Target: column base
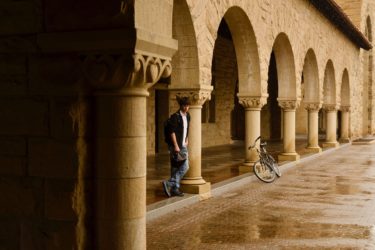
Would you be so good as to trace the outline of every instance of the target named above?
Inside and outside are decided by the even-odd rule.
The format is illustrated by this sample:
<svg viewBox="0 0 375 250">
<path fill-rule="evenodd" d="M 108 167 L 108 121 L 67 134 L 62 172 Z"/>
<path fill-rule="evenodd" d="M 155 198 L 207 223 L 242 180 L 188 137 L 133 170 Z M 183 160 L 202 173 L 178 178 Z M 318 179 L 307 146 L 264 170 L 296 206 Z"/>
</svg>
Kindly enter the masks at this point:
<svg viewBox="0 0 375 250">
<path fill-rule="evenodd" d="M 339 147 L 339 143 L 337 141 L 335 142 L 324 142 L 322 146 L 324 147 L 322 148 L 335 148 Z"/>
<path fill-rule="evenodd" d="M 307 147 L 304 149 L 308 152 L 315 153 L 321 153 L 322 151 L 322 147 L 321 149 L 318 145 L 317 147 Z"/>
<path fill-rule="evenodd" d="M 181 180 L 181 184 L 184 185 L 202 185 L 206 183 L 206 181 L 201 177 L 194 177 L 196 178 L 189 177 L 191 178 L 187 177 L 185 177 Z"/>
<path fill-rule="evenodd" d="M 245 162 L 241 164 L 242 165 L 239 165 L 238 169 L 240 174 L 241 172 L 241 174 L 244 173 L 253 172 L 253 168 L 254 162 Z"/>
<path fill-rule="evenodd" d="M 349 143 L 352 141 L 348 138 L 340 138 L 339 141 L 341 143 Z"/>
<path fill-rule="evenodd" d="M 204 195 L 205 198 L 209 198 L 211 196 L 210 194 L 211 188 L 211 184 L 210 182 L 206 182 L 203 184 L 198 185 L 194 184 L 185 184 L 181 183 L 181 187 L 182 191 L 187 193 L 194 194 L 200 194 L 200 195 L 209 193 L 208 194 L 210 195 Z"/>
<path fill-rule="evenodd" d="M 300 159 L 300 155 L 296 153 L 283 153 L 278 155 L 278 160 L 279 162 L 286 161 L 298 161 Z"/>
</svg>

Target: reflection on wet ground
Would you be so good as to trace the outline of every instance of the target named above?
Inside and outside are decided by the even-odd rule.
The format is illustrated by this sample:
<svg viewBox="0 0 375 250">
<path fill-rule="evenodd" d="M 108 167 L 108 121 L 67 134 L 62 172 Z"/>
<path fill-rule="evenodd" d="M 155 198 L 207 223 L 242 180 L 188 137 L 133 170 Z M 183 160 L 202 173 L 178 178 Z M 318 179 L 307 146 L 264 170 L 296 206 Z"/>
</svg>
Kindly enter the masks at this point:
<svg viewBox="0 0 375 250">
<path fill-rule="evenodd" d="M 235 144 L 218 146 L 202 149 L 202 177 L 208 182 L 212 184 L 240 175 L 238 168 L 239 165 L 244 161 L 245 157 L 244 145 L 240 142 Z M 157 202 L 166 198 L 162 189 L 161 182 L 163 180 L 169 178 L 170 171 L 168 154 L 160 154 L 153 156 L 149 156 L 147 159 L 147 205 Z M 283 146 L 281 141 L 268 141 L 267 149 L 272 156 L 276 159 L 278 154 L 282 153 Z M 301 156 L 309 154 L 305 149 L 307 142 L 305 139 L 298 139 L 296 142 L 296 150 Z"/>
<path fill-rule="evenodd" d="M 258 181 L 253 182 L 239 189 L 176 211 L 148 223 L 147 228 L 147 239 L 148 249 L 304 249 L 375 249 L 375 182 L 375 165 L 372 160 L 375 155 L 375 145 L 349 146 L 330 154 L 321 157 L 317 160 L 298 165 L 284 174 L 281 178 L 271 184 L 264 184 Z"/>
</svg>

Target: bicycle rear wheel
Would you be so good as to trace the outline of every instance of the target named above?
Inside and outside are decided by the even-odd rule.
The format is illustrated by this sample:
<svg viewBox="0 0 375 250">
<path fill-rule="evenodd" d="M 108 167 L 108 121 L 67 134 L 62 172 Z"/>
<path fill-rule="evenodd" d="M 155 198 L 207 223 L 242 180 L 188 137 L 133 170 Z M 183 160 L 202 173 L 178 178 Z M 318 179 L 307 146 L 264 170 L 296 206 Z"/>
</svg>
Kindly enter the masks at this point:
<svg viewBox="0 0 375 250">
<path fill-rule="evenodd" d="M 255 175 L 262 181 L 268 183 L 272 182 L 275 180 L 276 176 L 275 171 L 273 171 L 271 166 L 269 166 L 265 163 L 264 163 L 259 160 L 256 162 L 255 162 L 253 167 Z"/>
</svg>

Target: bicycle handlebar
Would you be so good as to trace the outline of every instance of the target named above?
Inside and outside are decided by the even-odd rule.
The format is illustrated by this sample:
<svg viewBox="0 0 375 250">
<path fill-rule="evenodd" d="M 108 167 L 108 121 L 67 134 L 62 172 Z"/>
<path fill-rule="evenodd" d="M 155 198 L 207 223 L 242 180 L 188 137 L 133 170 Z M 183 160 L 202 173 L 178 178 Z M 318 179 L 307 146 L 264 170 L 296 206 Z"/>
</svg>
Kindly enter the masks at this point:
<svg viewBox="0 0 375 250">
<path fill-rule="evenodd" d="M 257 137 L 253 144 L 254 145 L 249 146 L 248 149 L 251 149 L 255 147 L 256 146 L 256 142 L 259 140 L 261 140 L 261 136 L 260 136 L 258 137 Z"/>
</svg>

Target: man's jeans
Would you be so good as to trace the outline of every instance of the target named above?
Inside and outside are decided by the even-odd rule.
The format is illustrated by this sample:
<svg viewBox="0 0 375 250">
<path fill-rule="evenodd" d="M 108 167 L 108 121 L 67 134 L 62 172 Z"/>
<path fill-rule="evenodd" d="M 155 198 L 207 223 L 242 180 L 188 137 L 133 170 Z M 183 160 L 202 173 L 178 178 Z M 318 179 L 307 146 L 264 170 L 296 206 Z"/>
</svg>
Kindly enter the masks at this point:
<svg viewBox="0 0 375 250">
<path fill-rule="evenodd" d="M 186 173 L 188 171 L 189 167 L 188 151 L 186 147 L 183 147 L 180 149 L 181 153 L 186 154 L 186 160 L 179 162 L 174 161 L 173 158 L 174 149 L 172 146 L 170 149 L 171 174 L 171 177 L 168 182 L 168 183 L 172 190 L 176 190 L 180 188 L 180 182 L 183 177 Z"/>
</svg>

